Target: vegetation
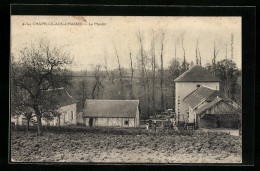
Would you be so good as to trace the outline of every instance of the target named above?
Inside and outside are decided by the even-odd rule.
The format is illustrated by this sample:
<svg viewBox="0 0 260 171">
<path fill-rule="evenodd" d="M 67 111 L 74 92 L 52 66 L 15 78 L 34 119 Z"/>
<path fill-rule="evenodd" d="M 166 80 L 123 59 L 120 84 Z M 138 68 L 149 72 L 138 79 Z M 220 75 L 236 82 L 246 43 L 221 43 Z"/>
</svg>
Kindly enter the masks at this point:
<svg viewBox="0 0 260 171">
<path fill-rule="evenodd" d="M 36 45 L 32 44 L 31 47 L 27 47 L 23 49 L 20 53 L 19 59 L 15 60 L 11 60 L 11 91 L 11 102 L 12 106 L 11 111 L 12 114 L 19 113 L 26 114 L 24 115 L 31 119 L 31 115 L 28 115 L 28 111 L 31 112 L 33 111 L 37 118 L 38 134 L 41 135 L 43 134 L 41 120 L 42 118 L 47 120 L 51 118 L 51 116 L 58 107 L 58 99 L 52 98 L 54 97 L 51 91 L 48 92 L 49 89 L 53 89 L 62 87 L 66 87 L 70 82 L 70 72 L 66 68 L 72 61 L 70 58 L 70 54 L 60 48 L 50 46 L 50 44 L 46 42 L 41 42 Z"/>
<path fill-rule="evenodd" d="M 11 64 L 11 111 L 12 115 L 25 115 L 30 122 L 32 112 L 37 116 L 38 134 L 42 134 L 41 119 L 50 120 L 55 116 L 59 117 L 60 115 L 57 111 L 57 99 L 53 98 L 51 93 L 43 93 L 49 89 L 65 87 L 74 98 L 79 101 L 77 108 L 78 112 L 82 110 L 86 99 L 120 99 L 124 100 L 136 99 L 140 100 L 141 119 L 145 119 L 152 115 L 157 111 L 162 111 L 170 108 L 175 109 L 175 85 L 174 80 L 180 75 L 194 65 L 192 60 L 189 64 L 186 58 L 185 40 L 189 39 L 185 35 L 185 31 L 181 31 L 179 35 L 176 33 L 173 58 L 168 66 L 164 65 L 164 54 L 167 42 L 167 35 L 164 30 L 154 32 L 150 40 L 146 39 L 140 30 L 135 34 L 138 45 L 138 52 L 133 52 L 129 46 L 129 68 L 123 68 L 120 62 L 120 54 L 115 43 L 113 42 L 116 61 L 118 69 L 108 69 L 106 55 L 104 54 L 104 65 L 92 65 L 92 70 L 83 70 L 79 72 L 70 71 L 69 68 L 73 61 L 70 54 L 59 47 L 50 46 L 50 43 L 42 42 L 38 44 L 27 47 L 21 50 L 20 54 L 12 55 Z M 218 60 L 219 51 L 221 50 L 221 45 L 214 42 L 213 51 L 212 63 L 206 65 L 207 70 L 221 79 L 221 90 L 230 98 L 241 105 L 241 78 L 241 74 L 233 60 L 233 43 L 234 35 L 231 33 L 231 42 L 230 44 L 231 56 L 227 58 L 227 52 L 224 60 Z M 193 49 L 197 52 L 194 58 L 196 64 L 201 66 L 201 56 L 199 46 L 199 39 Z M 179 47 L 184 55 L 180 58 L 175 54 Z M 150 42 L 150 46 L 147 50 L 144 46 L 145 41 Z M 133 58 L 136 58 L 137 63 L 133 63 Z M 226 51 L 228 49 L 226 43 Z"/>
</svg>

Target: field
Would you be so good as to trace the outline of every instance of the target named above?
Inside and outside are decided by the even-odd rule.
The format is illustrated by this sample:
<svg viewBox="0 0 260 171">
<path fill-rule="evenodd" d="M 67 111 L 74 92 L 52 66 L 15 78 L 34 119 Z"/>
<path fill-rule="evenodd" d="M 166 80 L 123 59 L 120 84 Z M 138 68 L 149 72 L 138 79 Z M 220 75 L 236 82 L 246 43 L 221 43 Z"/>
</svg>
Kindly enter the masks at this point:
<svg viewBox="0 0 260 171">
<path fill-rule="evenodd" d="M 28 133 L 22 130 L 18 131 L 12 131 L 11 136 L 11 161 L 16 162 L 86 162 L 90 163 L 97 162 L 124 163 L 240 163 L 242 154 L 241 147 L 241 136 L 235 136 L 224 133 L 209 132 L 193 131 L 195 132 L 185 131 L 165 131 L 154 134 L 151 130 L 137 129 L 91 129 L 84 128 L 80 129 L 63 129 L 46 130 L 43 136 L 37 137 L 35 130 Z"/>
</svg>

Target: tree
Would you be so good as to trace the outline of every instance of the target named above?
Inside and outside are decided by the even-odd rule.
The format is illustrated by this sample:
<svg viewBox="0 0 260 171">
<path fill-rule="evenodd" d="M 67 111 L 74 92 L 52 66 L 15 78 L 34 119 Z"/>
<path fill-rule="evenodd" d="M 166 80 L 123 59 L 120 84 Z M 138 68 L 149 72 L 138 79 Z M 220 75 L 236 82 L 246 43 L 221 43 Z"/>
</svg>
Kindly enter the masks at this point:
<svg viewBox="0 0 260 171">
<path fill-rule="evenodd" d="M 131 75 L 130 78 L 130 96 L 129 94 L 130 98 L 130 99 L 134 99 L 133 88 L 133 78 L 134 72 L 133 63 L 131 51 L 129 50 L 130 64 Z"/>
<path fill-rule="evenodd" d="M 60 127 L 60 117 L 62 113 L 58 110 L 54 110 L 53 112 L 53 116 L 58 118 L 58 127 Z"/>
<path fill-rule="evenodd" d="M 117 49 L 114 42 L 113 43 L 114 47 L 117 59 L 118 67 L 119 74 L 120 86 L 120 91 L 122 94 L 123 90 L 123 78 L 122 71 L 120 63 L 120 61 Z"/>
<path fill-rule="evenodd" d="M 79 83 L 78 92 L 79 97 L 80 95 L 80 100 L 82 103 L 82 108 L 84 108 L 85 102 L 87 98 L 87 84 L 85 80 L 81 80 Z"/>
<path fill-rule="evenodd" d="M 199 45 L 199 40 L 197 38 L 196 45 L 196 65 L 199 65 L 199 50 L 198 43 Z"/>
<path fill-rule="evenodd" d="M 150 86 L 149 70 L 150 65 L 148 65 L 150 60 L 143 46 L 143 35 L 139 30 L 136 35 L 139 45 L 139 52 L 137 56 L 137 59 L 141 74 L 140 81 L 140 88 L 142 89 L 139 95 L 139 97 L 142 97 L 142 99 L 140 103 L 142 103 L 143 108 L 146 108 L 147 115 L 149 118 L 150 112 Z M 142 109 L 143 114 L 146 111 Z"/>
<path fill-rule="evenodd" d="M 214 66 L 216 63 L 216 59 L 218 54 L 220 50 L 220 48 L 216 46 L 216 43 L 214 42 L 213 54 L 212 65 Z"/>
<path fill-rule="evenodd" d="M 233 60 L 233 46 L 234 34 L 232 32 L 231 37 L 231 45 L 230 43 L 231 47 L 231 60 Z"/>
<path fill-rule="evenodd" d="M 57 106 L 57 100 L 52 98 L 52 93 L 46 93 L 47 90 L 51 88 L 53 89 L 61 87 L 67 87 L 70 83 L 71 75 L 67 69 L 67 68 L 72 62 L 72 60 L 69 53 L 63 50 L 63 48 L 52 46 L 48 42 L 41 41 L 38 45 L 33 44 L 29 47 L 25 47 L 24 49 L 20 51 L 20 57 L 18 61 L 19 65 L 15 65 L 16 68 L 12 68 L 11 77 L 14 77 L 11 81 L 11 86 L 19 87 L 24 93 L 24 95 L 18 103 L 19 106 L 24 106 L 29 108 L 33 110 L 37 118 L 38 135 L 43 135 L 41 119 L 46 114 L 50 114 Z"/>
<path fill-rule="evenodd" d="M 240 87 L 238 84 L 239 71 L 236 65 L 232 60 L 228 60 L 224 59 L 225 60 L 218 61 L 213 69 L 212 65 L 207 64 L 209 65 L 206 68 L 213 74 L 220 79 L 221 79 L 222 83 L 221 84 L 223 85 L 220 86 L 222 91 L 230 98 L 235 101 L 238 101 L 239 97 L 238 99 L 240 88 Z"/>
<path fill-rule="evenodd" d="M 158 34 L 155 34 L 153 30 L 152 34 L 151 45 L 151 60 L 152 58 L 151 62 L 152 60 L 151 66 L 152 64 L 152 100 L 153 114 L 155 114 L 155 83 L 156 79 L 155 75 L 156 65 L 156 58 L 155 47 L 156 41 Z"/>
<path fill-rule="evenodd" d="M 166 78 L 169 83 L 169 84 L 171 87 L 172 97 L 172 101 L 174 105 L 175 103 L 175 84 L 174 80 L 180 75 L 181 75 L 182 71 L 181 64 L 181 60 L 180 62 L 178 58 L 175 59 L 175 57 L 170 63 L 168 70 L 168 73 Z"/>
<path fill-rule="evenodd" d="M 92 99 L 93 99 L 97 98 L 95 96 L 95 92 L 97 96 L 99 99 L 100 93 L 100 86 L 103 89 L 104 88 L 102 84 L 103 79 L 103 75 L 101 70 L 101 66 L 100 65 L 96 65 L 93 72 L 94 73 L 95 81 L 92 91 Z"/>
<path fill-rule="evenodd" d="M 106 73 L 107 76 L 109 80 L 110 84 L 114 84 L 115 75 L 114 72 L 108 70 L 107 60 L 106 56 L 104 56 L 104 60 L 105 62 L 104 66 Z"/>
<path fill-rule="evenodd" d="M 187 65 L 185 53 L 184 41 L 185 31 L 181 31 L 180 37 L 182 50 L 183 50 L 183 57 L 182 70 L 185 71 L 187 70 Z"/>
<path fill-rule="evenodd" d="M 165 35 L 164 31 L 162 31 L 161 36 L 161 48 L 160 46 L 161 54 L 160 52 L 161 61 L 160 76 L 161 76 L 160 79 L 161 95 L 161 109 L 163 112 L 164 108 L 164 95 L 163 91 L 164 77 L 164 70 L 163 63 L 164 47 L 164 43 Z"/>
</svg>

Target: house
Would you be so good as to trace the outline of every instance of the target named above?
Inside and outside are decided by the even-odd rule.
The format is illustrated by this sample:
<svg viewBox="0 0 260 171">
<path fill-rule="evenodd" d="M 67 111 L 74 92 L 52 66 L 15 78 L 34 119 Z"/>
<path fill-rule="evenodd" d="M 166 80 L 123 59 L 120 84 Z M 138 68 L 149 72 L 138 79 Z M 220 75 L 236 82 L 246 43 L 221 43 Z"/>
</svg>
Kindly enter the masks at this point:
<svg viewBox="0 0 260 171">
<path fill-rule="evenodd" d="M 77 101 L 68 93 L 66 89 L 63 88 L 59 88 L 54 90 L 48 90 L 50 91 L 54 91 L 53 96 L 57 96 L 54 98 L 58 98 L 59 100 L 58 104 L 59 108 L 58 110 L 61 115 L 60 114 L 60 118 L 56 117 L 51 121 L 49 123 L 44 120 L 42 122 L 43 125 L 47 125 L 58 126 L 59 124 L 59 118 L 60 120 L 60 126 L 71 125 L 76 125 L 76 103 Z"/>
<path fill-rule="evenodd" d="M 59 88 L 55 89 L 50 89 L 44 92 L 47 93 L 51 93 L 51 96 L 57 99 L 58 99 L 58 105 L 59 107 L 57 111 L 61 114 L 59 118 L 58 117 L 54 117 L 50 119 L 46 119 L 42 118 L 42 125 L 45 126 L 45 125 L 52 126 L 58 126 L 59 124 L 59 119 L 60 121 L 60 126 L 71 125 L 76 125 L 76 102 L 77 102 L 72 96 L 68 94 L 67 90 L 63 88 Z M 22 115 L 14 117 L 13 115 L 11 118 L 11 122 L 15 123 L 15 125 L 26 125 L 26 117 L 23 115 Z M 30 125 L 35 125 L 37 120 L 35 115 L 34 115 L 30 122 Z"/>
<path fill-rule="evenodd" d="M 220 127 L 219 115 L 222 114 L 221 116 L 235 114 L 236 116 L 240 107 L 234 102 L 219 91 L 220 79 L 219 79 L 212 75 L 204 68 L 198 65 L 194 66 L 175 79 L 175 91 L 176 89 L 175 100 L 176 98 L 175 104 L 176 120 L 178 124 L 182 122 L 187 123 L 192 123 L 196 125 L 196 128 L 205 127 Z"/>
<path fill-rule="evenodd" d="M 83 110 L 82 115 L 82 119 L 86 126 L 93 127 L 97 127 L 101 126 L 103 127 L 107 126 L 112 127 L 138 127 L 139 125 L 139 100 L 86 100 L 84 109 Z"/>
</svg>

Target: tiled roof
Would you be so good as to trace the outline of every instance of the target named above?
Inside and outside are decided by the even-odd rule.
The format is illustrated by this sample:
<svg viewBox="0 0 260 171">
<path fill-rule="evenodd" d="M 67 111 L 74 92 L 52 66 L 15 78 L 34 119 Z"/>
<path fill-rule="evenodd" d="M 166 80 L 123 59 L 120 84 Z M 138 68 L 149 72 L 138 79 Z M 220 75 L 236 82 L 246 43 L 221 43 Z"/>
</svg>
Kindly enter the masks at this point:
<svg viewBox="0 0 260 171">
<path fill-rule="evenodd" d="M 72 96 L 68 94 L 67 90 L 63 88 L 59 88 L 55 89 L 50 89 L 46 91 L 45 90 L 45 94 L 47 94 L 49 96 L 53 97 L 53 98 L 58 100 L 58 106 L 60 106 L 60 107 L 69 105 L 73 104 L 77 102 Z"/>
<path fill-rule="evenodd" d="M 173 81 L 178 82 L 220 82 L 221 80 L 208 72 L 206 69 L 201 66 L 197 65 L 195 65 L 195 66 L 191 68 L 182 74 Z"/>
<path fill-rule="evenodd" d="M 233 113 L 240 112 L 241 108 L 240 106 L 235 103 L 235 102 L 228 98 L 226 98 L 224 99 L 218 96 L 216 96 L 214 100 L 213 100 L 209 103 L 196 110 L 197 115 L 198 114 L 202 114 L 205 111 L 211 108 L 219 103 L 220 101 L 230 105 L 228 106 L 231 108 L 227 109 L 229 110 L 223 109 L 219 111 L 224 114 Z"/>
<path fill-rule="evenodd" d="M 136 113 L 138 109 L 139 101 L 140 100 L 86 100 L 84 109 L 83 110 L 83 116 L 90 117 L 136 117 Z"/>
<path fill-rule="evenodd" d="M 223 100 L 217 96 L 214 100 L 207 104 L 196 110 L 196 113 L 199 114 L 210 108 L 214 106 L 220 101 Z"/>
<path fill-rule="evenodd" d="M 207 100 L 210 95 L 214 93 L 216 91 L 218 91 L 207 87 L 201 86 L 184 98 L 184 100 L 191 108 L 195 108 L 197 106 L 201 103 Z"/>
</svg>

